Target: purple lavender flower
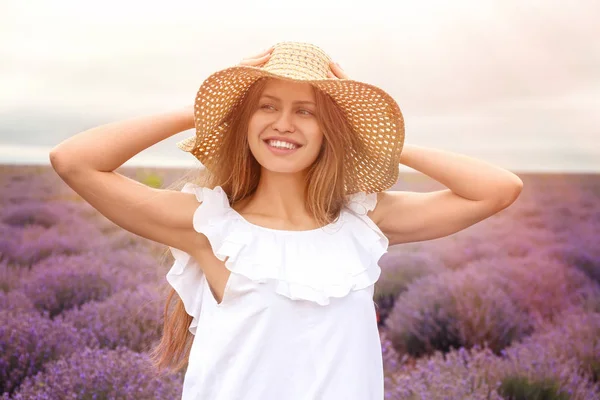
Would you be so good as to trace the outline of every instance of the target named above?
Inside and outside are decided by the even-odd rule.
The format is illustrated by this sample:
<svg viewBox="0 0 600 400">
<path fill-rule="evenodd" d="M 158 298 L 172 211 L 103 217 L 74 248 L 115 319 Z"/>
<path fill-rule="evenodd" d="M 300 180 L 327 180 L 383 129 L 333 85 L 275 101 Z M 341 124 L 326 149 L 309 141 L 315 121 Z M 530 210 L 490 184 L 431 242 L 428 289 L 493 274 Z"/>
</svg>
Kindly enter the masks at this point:
<svg viewBox="0 0 600 400">
<path fill-rule="evenodd" d="M 35 312 L 35 307 L 33 303 L 25 294 L 18 290 L 11 290 L 13 291 L 6 292 L 0 291 L 0 311 L 16 311 Z"/>
<path fill-rule="evenodd" d="M 10 392 L 16 388 L 25 377 L 33 375 L 42 369 L 46 363 L 80 350 L 87 346 L 97 347 L 98 343 L 93 336 L 83 335 L 72 325 L 61 321 L 52 321 L 47 318 L 36 313 L 2 310 L 0 314 L 0 361 L 0 392 Z"/>
<path fill-rule="evenodd" d="M 0 263 L 0 292 L 8 292 L 12 290 L 17 289 L 22 281 L 26 279 L 30 274 L 29 269 L 23 268 L 19 265 L 15 265 L 11 264 L 8 260 L 2 260 Z"/>
<path fill-rule="evenodd" d="M 24 227 L 28 225 L 39 225 L 45 228 L 49 228 L 60 222 L 60 213 L 56 208 L 56 206 L 37 202 L 28 202 L 13 205 L 4 209 L 0 220 L 7 225 L 18 227 Z"/>
<path fill-rule="evenodd" d="M 535 327 L 546 322 L 551 322 L 567 308 L 581 306 L 585 303 L 591 305 L 600 300 L 597 296 L 598 288 L 583 272 L 547 256 L 547 252 L 535 252 L 525 257 L 506 261 L 488 260 L 484 262 L 474 263 L 469 267 L 481 270 L 493 284 L 507 293 L 518 309 L 522 310 L 527 314 L 531 324 Z"/>
<path fill-rule="evenodd" d="M 381 277 L 375 285 L 374 301 L 376 302 L 380 318 L 379 325 L 384 325 L 387 318 L 394 305 L 396 298 L 407 289 L 408 285 L 415 280 L 424 276 L 443 272 L 445 268 L 441 261 L 432 255 L 420 252 L 394 252 L 392 251 L 385 254 L 379 262 L 382 270 Z"/>
<path fill-rule="evenodd" d="M 150 350 L 162 334 L 164 294 L 154 283 L 141 286 L 134 290 L 125 290 L 115 294 L 102 302 L 93 301 L 85 304 L 79 309 L 72 309 L 57 317 L 70 323 L 82 330 L 86 330 L 96 335 L 102 347 L 113 348 L 120 346 L 126 346 L 135 351 L 141 352 Z"/>
<path fill-rule="evenodd" d="M 14 229 L 10 236 L 5 235 L 0 242 L 0 252 L 2 252 L 2 258 L 8 259 L 11 263 L 15 263 L 29 265 L 44 259 L 53 254 L 75 254 L 88 249 L 90 245 L 89 236 L 80 231 L 73 230 L 67 233 L 61 234 L 57 231 L 56 227 L 49 229 L 36 225 L 32 225 L 21 229 Z"/>
<path fill-rule="evenodd" d="M 37 309 L 49 312 L 51 318 L 66 310 L 76 307 L 93 300 L 103 300 L 112 294 L 119 286 L 117 280 L 120 275 L 115 275 L 110 267 L 105 268 L 98 262 L 91 262 L 83 256 L 69 256 L 59 255 L 50 257 L 35 266 L 27 280 L 20 283 L 20 290 L 29 297 Z"/>
<path fill-rule="evenodd" d="M 43 372 L 25 380 L 17 392 L 13 395 L 12 400 L 46 399 L 50 400 L 77 399 L 153 399 L 159 400 L 180 398 L 183 379 L 182 373 L 159 376 L 153 371 L 147 355 L 134 352 L 124 347 L 118 347 L 114 350 L 106 349 L 86 349 L 48 364 Z"/>
<path fill-rule="evenodd" d="M 421 278 L 409 285 L 408 290 L 399 296 L 386 324 L 393 344 L 400 354 L 408 354 L 417 357 L 437 351 L 447 352 L 452 348 L 468 347 L 486 344 L 496 352 L 525 336 L 532 331 L 527 314 L 516 306 L 507 293 L 491 281 L 487 274 L 474 267 L 456 271 L 450 271 L 437 275 Z"/>
</svg>

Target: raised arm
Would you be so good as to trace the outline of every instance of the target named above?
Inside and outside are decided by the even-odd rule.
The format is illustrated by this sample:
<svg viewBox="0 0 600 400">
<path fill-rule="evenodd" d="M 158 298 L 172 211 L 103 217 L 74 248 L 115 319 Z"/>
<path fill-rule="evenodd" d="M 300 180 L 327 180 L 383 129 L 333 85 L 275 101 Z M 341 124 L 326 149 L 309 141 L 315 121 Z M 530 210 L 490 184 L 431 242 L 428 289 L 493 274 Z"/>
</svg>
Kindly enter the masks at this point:
<svg viewBox="0 0 600 400">
<path fill-rule="evenodd" d="M 379 193 L 377 206 L 369 215 L 390 241 L 390 245 L 428 240 L 444 237 L 464 229 L 497 213 L 514 202 L 522 191 L 523 183 L 519 177 L 511 172 L 483 161 L 462 155 L 441 150 L 405 144 L 402 153 L 400 162 L 427 175 L 448 187 L 448 189 L 425 193 L 401 191 L 388 191 Z"/>
<path fill-rule="evenodd" d="M 53 148 L 50 153 L 51 164 L 60 177 L 76 192 L 102 214 L 116 224 L 133 233 L 148 239 L 184 250 L 192 249 L 201 240 L 192 228 L 192 216 L 199 203 L 193 194 L 152 188 L 113 171 L 132 157 L 147 148 L 177 133 L 194 127 L 192 107 L 159 114 L 140 117 L 111 123 L 90 129 L 73 136 Z"/>
</svg>

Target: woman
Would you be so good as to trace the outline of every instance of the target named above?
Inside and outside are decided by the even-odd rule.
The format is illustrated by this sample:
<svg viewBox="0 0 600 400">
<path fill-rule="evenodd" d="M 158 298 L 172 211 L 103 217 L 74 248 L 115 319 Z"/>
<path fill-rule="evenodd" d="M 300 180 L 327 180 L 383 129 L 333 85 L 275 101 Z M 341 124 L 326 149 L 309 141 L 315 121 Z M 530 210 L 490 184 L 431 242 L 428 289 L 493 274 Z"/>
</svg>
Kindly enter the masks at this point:
<svg viewBox="0 0 600 400">
<path fill-rule="evenodd" d="M 158 369 L 187 366 L 182 399 L 340 399 L 383 399 L 383 369 L 373 296 L 374 286 L 381 272 L 377 262 L 390 245 L 435 239 L 455 233 L 491 216 L 513 203 L 524 185 L 515 174 L 479 160 L 439 150 L 404 144 L 404 123 L 396 102 L 380 88 L 352 80 L 318 47 L 303 43 L 280 43 L 260 54 L 243 60 L 240 65 L 214 73 L 201 86 L 193 108 L 109 124 L 79 134 L 58 145 L 50 154 L 52 165 L 65 182 L 105 216 L 130 232 L 169 246 L 176 261 L 166 277 L 178 299 L 174 310 L 166 306 L 163 339 L 152 355 Z M 205 165 L 204 174 L 178 191 L 152 189 L 113 172 L 131 157 L 161 140 L 195 126 L 197 135 L 177 144 Z M 397 181 L 399 162 L 413 168 L 444 184 L 448 189 L 427 193 L 385 191 Z"/>
</svg>

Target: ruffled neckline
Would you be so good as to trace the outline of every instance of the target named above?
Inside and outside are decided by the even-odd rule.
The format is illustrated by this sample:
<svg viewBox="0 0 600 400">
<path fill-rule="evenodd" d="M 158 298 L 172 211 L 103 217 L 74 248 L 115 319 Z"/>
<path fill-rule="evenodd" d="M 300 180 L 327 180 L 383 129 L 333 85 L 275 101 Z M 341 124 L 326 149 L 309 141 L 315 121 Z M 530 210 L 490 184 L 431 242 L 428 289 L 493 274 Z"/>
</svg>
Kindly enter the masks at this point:
<svg viewBox="0 0 600 400">
<path fill-rule="evenodd" d="M 233 273 L 241 275 L 257 283 L 274 283 L 275 292 L 292 300 L 307 300 L 323 306 L 329 304 L 331 299 L 343 297 L 354 291 L 363 289 L 375 283 L 382 272 L 377 262 L 387 250 L 389 243 L 386 237 L 366 214 L 375 208 L 377 193 L 368 194 L 361 192 L 348 196 L 348 201 L 336 220 L 320 228 L 299 231 L 268 228 L 250 222 L 230 206 L 227 195 L 220 186 L 211 189 L 187 183 L 181 192 L 194 193 L 200 203 L 193 216 L 193 228 L 206 236 L 215 255 Z M 170 247 L 176 261 L 166 277 L 183 301 L 186 311 L 194 317 L 190 329 L 193 334 L 197 325 L 202 305 L 202 270 L 190 255 L 178 249 Z M 243 295 L 228 285 L 222 307 L 235 303 L 235 297 Z"/>
<path fill-rule="evenodd" d="M 247 226 L 255 230 L 288 235 L 295 234 L 301 235 L 322 232 L 335 232 L 340 229 L 344 222 L 345 213 L 349 210 L 360 215 L 367 216 L 367 213 L 375 208 L 377 200 L 377 193 L 373 193 L 357 192 L 346 196 L 347 200 L 347 204 L 341 209 L 340 214 L 334 221 L 321 227 L 307 230 L 285 230 L 266 227 L 250 222 L 242 215 L 230 205 L 229 201 L 223 205 L 225 209 L 225 213 L 240 221 Z M 227 199 L 227 195 L 220 185 L 211 190 L 223 198 Z M 373 228 L 375 224 L 368 224 Z"/>
</svg>

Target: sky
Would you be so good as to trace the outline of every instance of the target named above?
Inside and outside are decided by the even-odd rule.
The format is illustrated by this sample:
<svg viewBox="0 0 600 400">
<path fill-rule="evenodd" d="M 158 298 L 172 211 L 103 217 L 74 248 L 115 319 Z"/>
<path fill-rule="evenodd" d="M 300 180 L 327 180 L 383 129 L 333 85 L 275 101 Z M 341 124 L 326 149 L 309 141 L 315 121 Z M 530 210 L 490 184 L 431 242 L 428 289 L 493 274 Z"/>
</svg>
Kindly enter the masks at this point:
<svg viewBox="0 0 600 400">
<path fill-rule="evenodd" d="M 301 1 L 126 1 L 85 2 L 68 0 L 42 1 L 0 0 L 0 163 L 48 163 L 48 150 L 67 138 L 92 127 L 122 119 L 166 111 L 191 104 L 202 81 L 215 71 L 237 64 L 241 59 L 283 40 L 310 42 L 324 49 L 352 78 L 379 86 L 395 98 L 405 116 L 406 143 L 441 148 L 488 161 L 513 171 L 600 172 L 600 23 L 600 2 L 596 0 L 546 1 L 439 0 Z M 192 130 L 177 134 L 141 152 L 125 165 L 190 166 L 198 165 L 194 157 L 177 149 L 174 143 L 194 134 Z"/>
</svg>

